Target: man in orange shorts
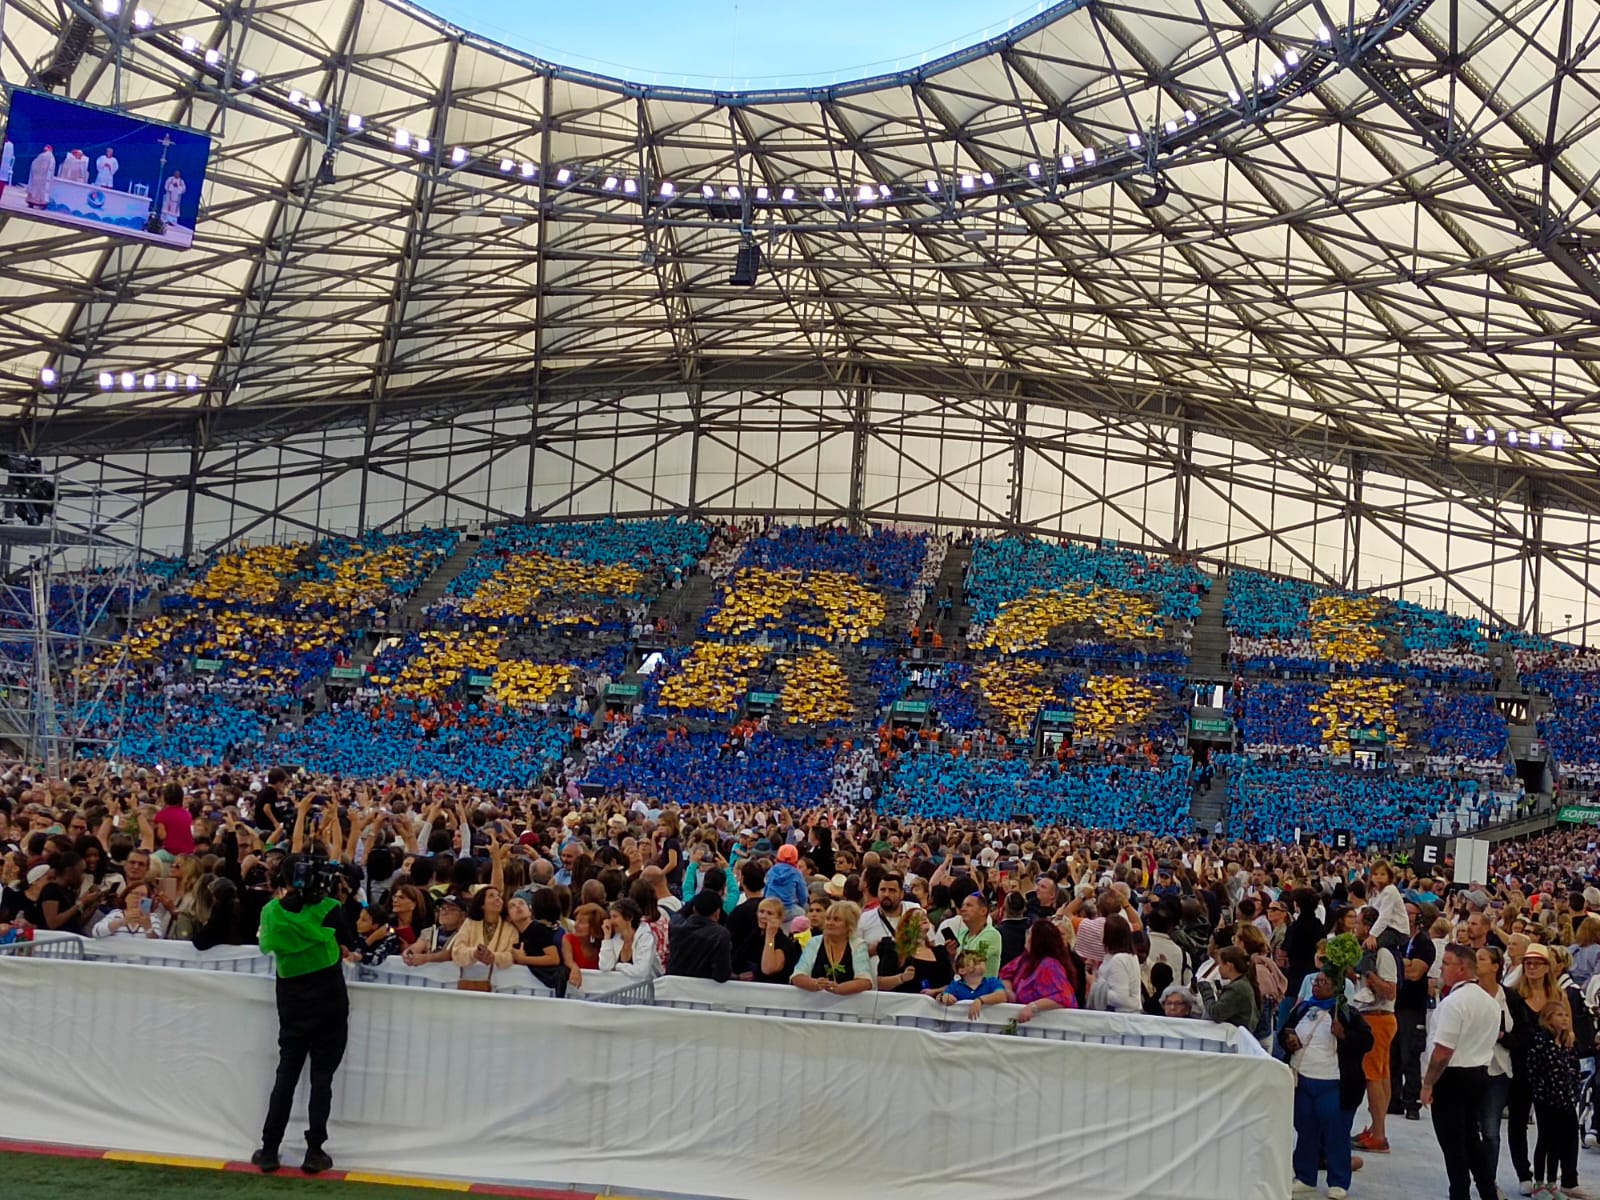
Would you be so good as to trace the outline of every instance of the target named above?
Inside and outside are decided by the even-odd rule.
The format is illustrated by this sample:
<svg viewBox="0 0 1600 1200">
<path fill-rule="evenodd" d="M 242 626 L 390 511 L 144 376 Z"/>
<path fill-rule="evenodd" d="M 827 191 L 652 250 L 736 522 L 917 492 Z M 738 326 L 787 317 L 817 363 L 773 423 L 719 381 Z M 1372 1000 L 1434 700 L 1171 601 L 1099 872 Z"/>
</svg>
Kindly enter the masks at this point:
<svg viewBox="0 0 1600 1200">
<path fill-rule="evenodd" d="M 1374 1044 L 1363 1060 L 1371 1126 L 1353 1139 L 1354 1146 L 1369 1153 L 1388 1154 L 1390 1150 L 1386 1135 L 1386 1123 L 1392 1086 L 1390 1055 L 1397 1028 L 1395 1005 L 1399 979 L 1399 965 L 1394 952 L 1374 945 L 1350 974 L 1356 985 L 1352 1002 L 1367 1020 L 1374 1036 Z M 1368 906 L 1359 911 L 1357 935 L 1365 947 L 1378 918 L 1377 909 Z"/>
</svg>

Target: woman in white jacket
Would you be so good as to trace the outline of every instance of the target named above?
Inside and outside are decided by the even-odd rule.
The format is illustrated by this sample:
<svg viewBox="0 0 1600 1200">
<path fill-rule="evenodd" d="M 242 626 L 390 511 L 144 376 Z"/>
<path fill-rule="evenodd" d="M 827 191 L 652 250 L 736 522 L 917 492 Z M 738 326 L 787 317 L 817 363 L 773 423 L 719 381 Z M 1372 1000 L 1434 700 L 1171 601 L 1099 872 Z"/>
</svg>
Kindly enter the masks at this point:
<svg viewBox="0 0 1600 1200">
<path fill-rule="evenodd" d="M 1118 914 L 1106 918 L 1103 933 L 1105 956 L 1094 976 L 1089 993 L 1089 1008 L 1117 1012 L 1141 1012 L 1143 1001 L 1139 963 L 1133 948 L 1131 928 L 1126 919 Z"/>
<path fill-rule="evenodd" d="M 655 936 L 649 925 L 644 923 L 638 905 L 628 897 L 622 897 L 610 904 L 609 917 L 604 926 L 605 938 L 601 945 L 599 967 L 601 975 L 611 974 L 640 979 L 652 979 L 663 973 Z"/>
</svg>

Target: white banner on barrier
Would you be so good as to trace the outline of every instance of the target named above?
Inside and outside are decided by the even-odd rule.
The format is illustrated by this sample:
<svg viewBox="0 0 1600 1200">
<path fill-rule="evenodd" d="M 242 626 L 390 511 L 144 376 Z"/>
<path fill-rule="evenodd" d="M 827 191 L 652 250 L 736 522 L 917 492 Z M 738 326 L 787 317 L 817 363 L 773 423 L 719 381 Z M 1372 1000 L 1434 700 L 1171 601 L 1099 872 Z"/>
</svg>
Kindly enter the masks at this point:
<svg viewBox="0 0 1600 1200">
<path fill-rule="evenodd" d="M 969 1200 L 976 1195 L 1035 1200 L 1082 1193 L 1106 1200 L 1281 1200 L 1289 1191 L 1291 1080 L 1286 1067 L 1259 1056 L 934 1033 L 920 1029 L 469 994 L 433 989 L 355 986 L 349 1051 L 335 1087 L 331 1150 L 342 1167 L 503 1181 L 771 1200 L 821 1200 L 870 1195 L 896 1200 Z M 246 974 L 37 959 L 0 960 L 0 1060 L 23 1103 L 8 1108 L 7 1137 L 240 1160 L 255 1146 L 276 1059 L 273 984 Z M 105 1095 L 141 1096 L 140 1105 L 105 1105 Z"/>
</svg>

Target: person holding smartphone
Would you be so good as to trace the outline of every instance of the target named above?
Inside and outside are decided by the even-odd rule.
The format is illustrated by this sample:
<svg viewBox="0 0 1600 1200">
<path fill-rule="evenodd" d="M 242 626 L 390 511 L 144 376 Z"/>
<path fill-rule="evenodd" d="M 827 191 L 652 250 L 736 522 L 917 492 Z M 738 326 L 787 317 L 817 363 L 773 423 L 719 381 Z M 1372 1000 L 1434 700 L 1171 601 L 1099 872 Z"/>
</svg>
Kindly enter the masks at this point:
<svg viewBox="0 0 1600 1200">
<path fill-rule="evenodd" d="M 163 934 L 153 918 L 154 908 L 148 884 L 139 884 L 127 889 L 122 896 L 122 908 L 111 913 L 97 922 L 91 934 L 96 938 L 118 937 L 141 937 L 158 940 Z"/>
</svg>

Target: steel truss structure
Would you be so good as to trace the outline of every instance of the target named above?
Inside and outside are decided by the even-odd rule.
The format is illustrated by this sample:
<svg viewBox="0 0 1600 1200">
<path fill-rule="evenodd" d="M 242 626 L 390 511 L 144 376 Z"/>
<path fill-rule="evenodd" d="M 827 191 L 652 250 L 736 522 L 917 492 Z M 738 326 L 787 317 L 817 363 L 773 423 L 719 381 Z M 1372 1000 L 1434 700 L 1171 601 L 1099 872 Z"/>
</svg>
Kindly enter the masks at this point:
<svg viewBox="0 0 1600 1200">
<path fill-rule="evenodd" d="M 64 476 L 8 473 L 0 509 L 0 733 L 29 759 L 54 770 L 83 746 L 120 741 L 126 706 L 122 689 L 113 686 L 128 655 L 121 624 L 136 609 L 143 508 L 137 497 Z M 51 496 L 46 504 L 34 499 L 36 521 L 25 520 L 20 495 Z M 97 659 L 99 671 L 82 670 Z"/>
<path fill-rule="evenodd" d="M 810 90 L 712 92 L 628 84 L 533 59 L 388 0 L 151 0 L 148 30 L 69 0 L 7 0 L 0 69 L 11 84 L 63 79 L 70 95 L 208 129 L 218 140 L 195 250 L 185 254 L 6 219 L 0 234 L 0 419 L 14 445 L 138 499 L 151 548 L 196 551 L 226 542 L 425 521 L 679 511 L 910 520 L 1100 537 L 1396 592 L 1522 627 L 1582 635 L 1600 619 L 1599 363 L 1588 347 L 1599 311 L 1600 93 L 1587 52 L 1600 30 L 1597 0 L 1458 0 L 1329 8 L 1320 0 L 1068 0 L 994 41 L 905 73 Z M 172 371 L 204 382 L 184 392 L 102 390 L 100 375 Z M 753 239 L 765 257 L 755 288 L 729 283 L 735 251 Z M 745 202 L 759 188 L 811 198 L 793 213 Z M 664 180 L 707 204 L 650 202 Z"/>
</svg>

